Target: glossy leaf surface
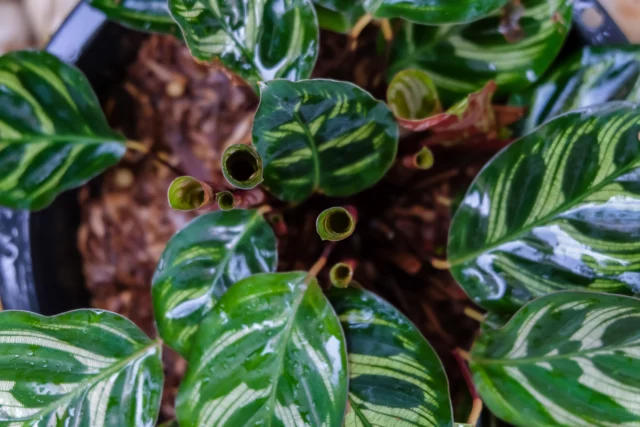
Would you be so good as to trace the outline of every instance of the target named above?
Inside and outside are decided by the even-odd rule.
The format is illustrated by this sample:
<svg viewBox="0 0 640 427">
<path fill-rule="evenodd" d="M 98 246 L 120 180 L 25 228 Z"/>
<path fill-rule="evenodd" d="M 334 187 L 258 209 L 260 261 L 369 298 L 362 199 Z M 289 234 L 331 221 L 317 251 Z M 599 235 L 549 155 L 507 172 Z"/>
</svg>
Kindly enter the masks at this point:
<svg viewBox="0 0 640 427">
<path fill-rule="evenodd" d="M 121 426 L 125 427 L 154 426 L 158 414 L 163 383 L 160 342 L 151 340 L 130 321 L 116 314 L 98 310 L 78 310 L 52 317 L 46 317 L 27 312 L 13 311 L 0 312 L 0 424 L 8 426 L 30 426 L 67 425 L 90 427 Z"/>
<path fill-rule="evenodd" d="M 627 46 L 589 46 L 584 48 L 582 52 L 564 63 L 549 76 L 544 79 L 530 91 L 513 97 L 516 104 L 529 106 L 529 112 L 523 132 L 527 133 L 544 122 L 565 112 L 606 102 L 621 100 L 640 102 L 640 46 L 629 45 Z"/>
<path fill-rule="evenodd" d="M 475 384 L 483 400 L 492 412 L 512 424 L 524 427 L 535 426 L 632 426 L 640 424 L 640 352 L 640 300 L 634 298 L 583 292 L 561 292 L 538 299 L 525 306 L 500 330 L 483 333 L 472 348 L 470 365 Z"/>
<path fill-rule="evenodd" d="M 420 332 L 409 320 L 390 304 L 368 291 L 353 288 L 341 289 L 333 288 L 328 295 L 339 317 L 347 340 L 350 378 L 349 391 L 349 409 L 345 421 L 346 427 L 369 426 L 387 426 L 402 427 L 425 426 L 452 426 L 452 412 L 447 378 L 439 358 Z"/>
<path fill-rule="evenodd" d="M 435 83 L 444 104 L 449 105 L 480 89 L 490 80 L 495 80 L 501 94 L 521 90 L 538 80 L 556 57 L 568 32 L 572 17 L 572 2 L 568 0 L 523 0 L 525 12 L 519 23 L 524 35 L 520 41 L 510 42 L 500 33 L 501 18 L 499 14 L 469 24 L 450 27 L 435 27 L 407 24 L 396 37 L 392 52 L 393 56 L 389 74 L 390 79 L 399 71 L 410 68 L 422 69 L 428 73 Z"/>
<path fill-rule="evenodd" d="M 454 1 L 448 0 L 363 0 L 365 9 L 376 18 L 401 18 L 413 22 L 430 25 L 437 25 L 468 22 L 484 17 L 496 11 L 502 6 L 506 4 L 508 0 L 458 0 Z"/>
<path fill-rule="evenodd" d="M 203 2 L 196 0 L 169 0 L 170 11 L 182 29 L 186 41 L 193 56 L 199 61 L 208 62 L 218 59 L 228 68 L 254 86 L 259 82 L 280 78 L 295 80 L 308 78 L 315 64 L 319 47 L 319 33 L 317 20 L 311 0 L 265 0 L 261 1 L 239 0 L 230 1 L 214 0 Z"/>
<path fill-rule="evenodd" d="M 86 0 L 89 4 L 105 13 L 108 18 L 131 28 L 147 32 L 154 32 L 170 34 L 179 36 L 180 32 L 179 28 L 169 13 L 167 0 Z"/>
<path fill-rule="evenodd" d="M 177 402 L 178 419 L 181 427 L 265 425 L 297 427 L 304 426 L 341 427 L 346 407 L 348 387 L 346 351 L 343 334 L 338 319 L 314 278 L 308 280 L 306 272 L 291 272 L 254 275 L 233 285 L 204 321 L 191 354 L 189 368 L 179 391 Z"/>
<path fill-rule="evenodd" d="M 552 120 L 500 152 L 480 173 L 468 191 L 452 222 L 448 252 L 452 273 L 472 299 L 487 309 L 510 314 L 531 298 L 561 290 L 585 290 L 631 294 L 640 292 L 638 262 L 640 258 L 640 119 L 640 107 L 627 103 L 613 103 L 590 109 L 569 113 Z"/>
<path fill-rule="evenodd" d="M 277 266 L 277 251 L 275 235 L 266 220 L 255 210 L 237 210 L 208 213 L 196 218 L 170 240 L 161 258 L 153 278 L 152 289 L 154 312 L 159 332 L 164 341 L 183 356 L 187 357 L 201 321 L 232 284 L 253 274 L 275 271 Z"/>
<path fill-rule="evenodd" d="M 398 128 L 392 113 L 384 103 L 376 100 L 365 91 L 350 83 L 319 79 L 294 83 L 283 80 L 272 81 L 261 86 L 261 102 L 255 117 L 253 129 L 253 143 L 262 159 L 264 167 L 264 186 L 281 200 L 300 203 L 316 191 L 331 196 L 347 196 L 361 191 L 373 185 L 382 178 L 394 161 L 398 144 Z"/>
<path fill-rule="evenodd" d="M 366 13 L 361 0 L 314 0 L 319 23 L 321 28 L 341 33 L 348 33 L 359 19 Z"/>
<path fill-rule="evenodd" d="M 110 129 L 96 97 L 89 83 L 79 70 L 62 62 L 46 52 L 25 51 L 10 53 L 0 57 L 0 205 L 18 209 L 42 209 L 52 202 L 58 194 L 68 189 L 80 186 L 110 166 L 118 162 L 126 151 L 123 137 Z"/>
</svg>

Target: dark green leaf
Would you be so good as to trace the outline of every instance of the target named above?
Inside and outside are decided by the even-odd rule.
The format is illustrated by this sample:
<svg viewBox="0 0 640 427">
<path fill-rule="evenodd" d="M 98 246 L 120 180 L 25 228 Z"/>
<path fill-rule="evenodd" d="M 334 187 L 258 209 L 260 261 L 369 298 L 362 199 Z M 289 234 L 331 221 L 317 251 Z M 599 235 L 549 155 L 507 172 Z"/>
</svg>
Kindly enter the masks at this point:
<svg viewBox="0 0 640 427">
<path fill-rule="evenodd" d="M 363 0 L 365 9 L 376 18 L 402 18 L 408 21 L 430 25 L 437 25 L 468 22 L 487 16 L 506 4 L 508 0 L 389 0 Z"/>
<path fill-rule="evenodd" d="M 58 194 L 68 189 L 80 186 L 110 166 L 118 162 L 126 150 L 123 137 L 110 129 L 91 86 L 79 70 L 62 62 L 46 52 L 27 51 L 10 53 L 0 57 L 0 205 L 21 209 L 42 209 L 52 202 Z"/>
<path fill-rule="evenodd" d="M 469 189 L 452 222 L 448 253 L 453 275 L 473 300 L 487 309 L 510 314 L 531 298 L 560 290 L 585 290 L 630 294 L 640 292 L 638 263 L 640 259 L 640 106 L 619 102 L 566 114 L 547 123 L 531 134 L 513 143 L 499 154 L 483 169 Z"/>
<path fill-rule="evenodd" d="M 100 10 L 106 14 L 108 18 L 131 28 L 147 32 L 154 32 L 163 33 L 180 36 L 180 31 L 177 25 L 169 13 L 167 0 L 84 0 L 92 6 Z"/>
<path fill-rule="evenodd" d="M 520 426 L 634 426 L 640 423 L 640 300 L 634 298 L 583 292 L 561 292 L 538 299 L 525 306 L 500 330 L 483 333 L 472 348 L 470 365 L 475 384 L 483 400 L 492 412 L 510 423 Z"/>
<path fill-rule="evenodd" d="M 218 300 L 232 284 L 255 273 L 275 271 L 277 266 L 277 251 L 275 235 L 269 225 L 257 210 L 237 210 L 208 213 L 195 219 L 170 240 L 161 258 L 153 278 L 152 289 L 155 316 L 160 334 L 167 344 L 184 356 L 188 356 L 192 343 L 201 321 L 207 315 Z"/>
<path fill-rule="evenodd" d="M 348 33 L 361 16 L 362 17 L 366 13 L 363 7 L 361 0 L 314 0 L 319 23 L 321 28 L 342 33 Z"/>
<path fill-rule="evenodd" d="M 158 413 L 163 385 L 163 374 L 160 343 L 151 340 L 130 321 L 116 314 L 98 310 L 78 310 L 52 317 L 46 317 L 26 312 L 14 311 L 0 312 L 0 426 L 84 426 L 99 427 L 120 426 L 125 427 L 154 426 Z"/>
<path fill-rule="evenodd" d="M 348 387 L 347 363 L 344 337 L 338 319 L 314 278 L 308 278 L 305 272 L 256 274 L 233 285 L 203 322 L 190 356 L 188 371 L 178 393 L 177 402 L 178 419 L 182 427 L 271 425 L 292 427 L 311 426 L 341 427 L 346 408 Z"/>
<path fill-rule="evenodd" d="M 500 32 L 501 17 L 497 15 L 480 20 L 471 24 L 451 27 L 433 27 L 407 24 L 396 38 L 392 51 L 393 55 L 389 77 L 393 77 L 398 71 L 410 68 L 422 69 L 430 75 L 437 87 L 441 98 L 445 104 L 450 105 L 472 92 L 479 90 L 490 80 L 495 80 L 501 94 L 521 90 L 539 79 L 557 55 L 567 34 L 572 19 L 572 2 L 568 0 L 523 0 L 525 12 L 519 23 L 525 37 L 516 42 L 509 42 Z"/>
<path fill-rule="evenodd" d="M 301 202 L 316 191 L 331 196 L 348 196 L 370 187 L 383 177 L 394 161 L 398 143 L 398 130 L 393 115 L 386 105 L 353 84 L 328 80 L 312 80 L 293 83 L 283 80 L 275 80 L 261 86 L 261 102 L 255 117 L 253 131 L 253 142 L 264 164 L 264 184 L 277 198 L 292 202 Z"/>
<path fill-rule="evenodd" d="M 404 316 L 387 302 L 367 291 L 353 288 L 341 289 L 334 288 L 330 291 L 329 298 L 339 317 L 346 337 L 350 372 L 349 399 L 350 407 L 345 420 L 345 426 L 383 426 L 404 427 L 427 426 L 450 426 L 453 422 L 447 377 L 437 355 L 416 327 Z"/>
<path fill-rule="evenodd" d="M 183 32 L 192 54 L 197 60 L 207 62 L 218 59 L 227 67 L 249 83 L 255 86 L 258 82 L 281 78 L 292 80 L 308 78 L 313 70 L 319 49 L 319 35 L 317 19 L 311 0 L 268 0 L 257 2 L 246 0 L 225 1 L 221 0 L 214 0 L 203 2 L 196 0 L 169 0 L 170 10 Z"/>
<path fill-rule="evenodd" d="M 520 105 L 529 105 L 529 112 L 523 132 L 528 133 L 542 123 L 564 112 L 616 100 L 625 100 L 640 102 L 640 46 L 629 45 L 627 46 L 611 46 L 585 47 L 582 52 L 564 63 L 550 75 L 529 91 L 514 97 L 514 101 Z"/>
</svg>

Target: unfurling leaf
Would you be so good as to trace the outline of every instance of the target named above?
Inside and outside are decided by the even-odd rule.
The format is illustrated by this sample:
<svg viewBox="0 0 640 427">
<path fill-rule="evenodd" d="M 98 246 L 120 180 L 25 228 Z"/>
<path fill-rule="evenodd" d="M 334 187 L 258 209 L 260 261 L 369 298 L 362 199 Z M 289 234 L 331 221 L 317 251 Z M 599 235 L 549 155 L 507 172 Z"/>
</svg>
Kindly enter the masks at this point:
<svg viewBox="0 0 640 427">
<path fill-rule="evenodd" d="M 350 236 L 355 230 L 357 220 L 348 209 L 340 207 L 332 207 L 321 212 L 317 219 L 316 224 L 317 232 L 323 240 L 334 241 L 338 241 L 343 240 Z"/>
<path fill-rule="evenodd" d="M 640 254 L 640 106 L 618 102 L 569 113 L 552 120 L 503 150 L 482 170 L 469 189 L 451 224 L 448 257 L 453 275 L 473 300 L 487 309 L 510 314 L 532 298 L 561 290 L 588 290 L 612 293 L 634 294 L 640 292 L 638 266 Z"/>
<path fill-rule="evenodd" d="M 62 62 L 48 53 L 27 51 L 10 53 L 0 57 L 0 205 L 16 209 L 41 209 L 49 205 L 59 193 L 81 185 L 119 161 L 126 151 L 124 138 L 110 129 L 91 86 L 79 70 Z"/>
<path fill-rule="evenodd" d="M 56 316 L 48 317 L 21 311 L 0 311 L 0 425 L 15 426 L 75 425 L 84 426 L 120 426 L 125 427 L 154 426 L 158 415 L 163 385 L 163 374 L 160 342 L 151 340 L 129 320 L 114 313 L 98 310 L 78 310 Z"/>
<path fill-rule="evenodd" d="M 86 0 L 88 4 L 102 11 L 108 18 L 131 28 L 147 32 L 154 32 L 170 34 L 180 37 L 181 35 L 179 28 L 169 13 L 167 0 Z"/>
<path fill-rule="evenodd" d="M 228 182 L 237 188 L 246 190 L 254 188 L 262 182 L 262 160 L 253 147 L 245 144 L 236 144 L 228 147 L 224 152 L 222 158 L 222 171 L 224 176 Z"/>
<path fill-rule="evenodd" d="M 564 63 L 560 67 L 529 91 L 511 98 L 519 105 L 529 105 L 529 113 L 524 128 L 526 134 L 544 122 L 568 111 L 612 101 L 621 100 L 640 102 L 640 45 L 626 45 L 624 46 L 589 46 L 584 48 L 582 52 Z"/>
<path fill-rule="evenodd" d="M 408 23 L 395 38 L 389 70 L 389 79 L 399 71 L 410 68 L 423 70 L 431 76 L 445 105 L 450 105 L 470 93 L 478 90 L 491 80 L 495 81 L 501 94 L 522 90 L 539 79 L 552 63 L 559 52 L 572 22 L 572 0 L 522 0 L 525 11 L 519 22 L 524 38 L 511 44 L 500 32 L 501 16 L 496 14 L 470 24 L 451 27 L 424 26 Z"/>
<path fill-rule="evenodd" d="M 341 289 L 333 288 L 329 293 L 329 298 L 339 317 L 347 340 L 350 379 L 349 386 L 349 401 L 350 407 L 345 420 L 345 427 L 369 426 L 368 425 L 401 427 L 428 426 L 452 426 L 452 411 L 446 374 L 437 355 L 416 327 L 393 306 L 368 291 L 353 288 Z"/>
<path fill-rule="evenodd" d="M 468 22 L 473 21 L 491 14 L 507 3 L 507 0 L 385 0 L 362 0 L 366 10 L 377 18 L 401 18 L 413 22 L 429 25 L 437 25 Z"/>
<path fill-rule="evenodd" d="M 442 108 L 438 96 L 437 90 L 428 74 L 423 71 L 409 69 L 401 71 L 394 76 L 387 89 L 387 102 L 401 126 L 411 129 L 410 123 L 430 117 L 441 112 Z"/>
<path fill-rule="evenodd" d="M 315 192 L 320 192 L 330 196 L 348 196 L 369 188 L 381 179 L 393 163 L 398 145 L 398 128 L 392 113 L 384 103 L 376 100 L 365 91 L 350 83 L 319 79 L 294 83 L 282 80 L 268 82 L 261 86 L 261 102 L 255 117 L 253 129 L 253 143 L 264 163 L 264 186 L 281 200 L 300 203 Z"/>
<path fill-rule="evenodd" d="M 341 427 L 347 404 L 348 380 L 345 342 L 339 321 L 315 279 L 307 277 L 305 271 L 254 275 L 233 285 L 203 322 L 190 355 L 188 371 L 177 396 L 177 415 L 181 427 L 264 425 Z"/>
<path fill-rule="evenodd" d="M 330 280 L 333 286 L 340 288 L 346 288 L 351 282 L 353 278 L 354 272 L 353 266 L 347 262 L 341 262 L 336 264 L 331 268 L 330 273 Z"/>
<path fill-rule="evenodd" d="M 211 310 L 214 305 L 232 284 L 255 273 L 275 271 L 277 266 L 276 238 L 269 225 L 258 211 L 237 209 L 228 212 L 222 211 L 205 214 L 195 219 L 173 237 L 165 248 L 153 278 L 152 289 L 154 312 L 160 335 L 167 344 L 187 358 L 190 348 L 201 321 Z"/>
<path fill-rule="evenodd" d="M 188 176 L 183 176 L 175 179 L 170 185 L 168 191 L 168 201 L 171 208 L 184 211 L 196 210 L 205 206 L 212 202 L 214 193 L 210 185 L 195 178 Z"/>
<path fill-rule="evenodd" d="M 493 413 L 512 424 L 523 427 L 536 426 L 610 426 L 637 425 L 640 421 L 640 352 L 640 300 L 634 298 L 584 292 L 560 292 L 540 298 L 526 305 L 501 329 L 482 333 L 472 349 L 470 366 L 475 384 L 484 402 Z"/>
<path fill-rule="evenodd" d="M 237 202 L 234 194 L 228 191 L 223 191 L 216 194 L 216 200 L 220 208 L 225 211 L 233 209 L 236 205 Z"/>
<path fill-rule="evenodd" d="M 245 80 L 255 88 L 258 82 L 281 78 L 296 80 L 308 78 L 313 70 L 319 49 L 319 33 L 317 20 L 311 0 L 268 0 L 257 2 L 246 0 L 227 1 L 213 0 L 203 2 L 196 0 L 169 0 L 169 6 L 173 16 L 182 29 L 187 44 L 193 56 L 199 61 L 208 62 L 219 60 L 228 68 Z"/>
</svg>

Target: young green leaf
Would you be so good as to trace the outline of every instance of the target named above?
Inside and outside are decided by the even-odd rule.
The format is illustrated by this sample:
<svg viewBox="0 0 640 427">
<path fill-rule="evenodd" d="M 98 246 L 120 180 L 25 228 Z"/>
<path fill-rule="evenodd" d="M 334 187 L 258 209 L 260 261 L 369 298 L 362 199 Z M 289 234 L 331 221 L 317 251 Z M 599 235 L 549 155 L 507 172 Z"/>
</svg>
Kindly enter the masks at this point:
<svg viewBox="0 0 640 427">
<path fill-rule="evenodd" d="M 175 179 L 170 185 L 168 191 L 168 200 L 170 207 L 177 210 L 188 211 L 199 209 L 207 205 L 212 201 L 214 194 L 213 190 L 210 185 L 195 178 L 190 176 L 182 176 Z"/>
<path fill-rule="evenodd" d="M 619 102 L 569 113 L 547 123 L 502 151 L 483 169 L 469 189 L 451 224 L 448 257 L 453 275 L 473 300 L 485 308 L 503 313 L 511 313 L 532 298 L 560 290 L 586 290 L 630 294 L 640 292 L 637 265 L 640 260 L 640 106 Z"/>
<path fill-rule="evenodd" d="M 449 105 L 484 86 L 488 80 L 495 80 L 501 94 L 521 90 L 538 80 L 555 59 L 569 30 L 572 18 L 572 2 L 568 0 L 522 0 L 525 11 L 519 22 L 524 35 L 518 42 L 509 41 L 500 33 L 501 15 L 495 15 L 467 25 L 448 27 L 421 26 L 408 23 L 396 37 L 392 51 L 392 63 L 389 69 L 389 77 L 394 76 L 397 72 L 408 68 L 421 69 L 427 72 L 433 80 L 444 104 Z"/>
<path fill-rule="evenodd" d="M 351 288 L 341 289 L 333 288 L 329 294 L 329 298 L 339 317 L 346 337 L 350 372 L 349 399 L 350 408 L 346 417 L 345 426 L 385 426 L 404 427 L 427 426 L 450 426 L 453 421 L 452 409 L 447 378 L 439 358 L 417 328 L 393 306 L 368 291 Z"/>
<path fill-rule="evenodd" d="M 606 102 L 621 100 L 640 102 L 640 46 L 634 45 L 623 46 L 588 46 L 580 53 L 564 63 L 549 76 L 544 79 L 531 90 L 513 97 L 512 100 L 519 105 L 529 105 L 529 113 L 523 131 L 528 133 L 543 122 L 565 112 Z"/>
<path fill-rule="evenodd" d="M 223 191 L 216 194 L 216 201 L 219 205 L 220 209 L 226 211 L 231 210 L 236 207 L 237 202 L 236 198 L 232 192 L 228 191 Z"/>
<path fill-rule="evenodd" d="M 0 312 L 0 424 L 15 426 L 73 425 L 98 427 L 115 426 L 129 427 L 154 426 L 158 414 L 163 385 L 163 374 L 160 343 L 150 339 L 130 321 L 116 314 L 98 310 L 79 310 L 51 317 L 18 311 Z"/>
<path fill-rule="evenodd" d="M 442 109 L 434 83 L 428 74 L 421 70 L 407 69 L 397 73 L 389 84 L 387 91 L 387 103 L 402 126 L 404 121 L 416 121 L 424 119 L 440 113 Z"/>
<path fill-rule="evenodd" d="M 315 7 L 318 18 L 319 24 L 321 28 L 341 33 L 348 33 L 359 19 L 366 13 L 361 0 L 314 0 Z"/>
<path fill-rule="evenodd" d="M 92 6 L 102 11 L 108 18 L 131 28 L 147 32 L 154 32 L 163 33 L 180 36 L 180 32 L 179 28 L 169 13 L 167 0 L 85 0 Z"/>
<path fill-rule="evenodd" d="M 637 425 L 640 420 L 640 358 L 640 299 L 585 292 L 561 292 L 540 298 L 523 307 L 502 329 L 483 333 L 472 348 L 470 365 L 475 384 L 483 400 L 492 412 L 510 423 L 520 426 L 610 426 Z"/>
<path fill-rule="evenodd" d="M 68 189 L 80 186 L 107 168 L 117 163 L 126 151 L 123 137 L 110 129 L 90 84 L 79 70 L 62 62 L 46 52 L 25 51 L 10 53 L 0 57 L 0 205 L 18 209 L 42 209 L 51 203 L 58 194 Z"/>
<path fill-rule="evenodd" d="M 233 285 L 203 322 L 190 356 L 188 371 L 177 396 L 177 415 L 181 427 L 263 425 L 340 427 L 346 410 L 348 383 L 346 352 L 343 333 L 338 319 L 315 279 L 307 277 L 305 272 L 256 274 Z"/>
<path fill-rule="evenodd" d="M 340 241 L 349 237 L 355 230 L 357 220 L 348 209 L 341 207 L 332 207 L 321 212 L 317 219 L 316 224 L 317 233 L 323 240 L 334 241 Z"/>
<path fill-rule="evenodd" d="M 152 281 L 152 292 L 155 317 L 160 335 L 167 344 L 184 356 L 188 357 L 191 345 L 202 319 L 209 313 L 214 305 L 232 284 L 255 273 L 275 271 L 277 266 L 277 247 L 275 235 L 269 225 L 257 210 L 238 210 L 213 212 L 196 218 L 171 239 L 162 255 Z"/>
<path fill-rule="evenodd" d="M 247 0 L 228 1 L 214 0 L 203 2 L 195 0 L 169 0 L 169 6 L 173 16 L 182 29 L 187 44 L 193 56 L 199 61 L 208 62 L 219 60 L 227 67 L 255 87 L 258 82 L 281 78 L 296 80 L 307 78 L 311 75 L 317 57 L 319 46 L 319 33 L 317 20 L 311 0 L 269 0 L 258 2 Z"/>
<path fill-rule="evenodd" d="M 429 25 L 437 25 L 468 22 L 484 17 L 494 12 L 507 3 L 507 0 L 385 0 L 362 0 L 367 11 L 377 18 L 400 18 L 412 22 Z"/>
<path fill-rule="evenodd" d="M 398 128 L 392 113 L 385 104 L 374 99 L 370 94 L 350 83 L 319 79 L 294 83 L 283 80 L 270 81 L 261 86 L 261 102 L 255 117 L 253 129 L 253 143 L 262 159 L 264 167 L 264 185 L 277 197 L 288 202 L 301 202 L 315 192 L 320 192 L 330 196 L 348 196 L 370 187 L 383 177 L 394 161 L 398 144 Z"/>
<path fill-rule="evenodd" d="M 224 152 L 222 158 L 222 171 L 225 178 L 234 187 L 246 190 L 254 188 L 262 182 L 262 160 L 253 147 L 245 144 L 235 144 L 228 147 Z"/>
</svg>

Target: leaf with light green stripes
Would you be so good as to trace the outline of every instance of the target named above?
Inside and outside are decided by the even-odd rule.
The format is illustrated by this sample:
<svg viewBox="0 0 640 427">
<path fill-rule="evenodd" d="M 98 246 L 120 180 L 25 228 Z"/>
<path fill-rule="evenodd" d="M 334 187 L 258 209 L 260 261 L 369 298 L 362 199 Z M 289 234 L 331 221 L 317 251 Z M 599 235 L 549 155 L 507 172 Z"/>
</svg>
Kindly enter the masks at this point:
<svg viewBox="0 0 640 427">
<path fill-rule="evenodd" d="M 320 27 L 329 30 L 342 33 L 348 33 L 359 19 L 366 13 L 361 0 L 314 0 L 317 15 Z"/>
<path fill-rule="evenodd" d="M 526 134 L 542 123 L 558 115 L 568 111 L 612 101 L 621 100 L 640 102 L 640 45 L 625 45 L 623 46 L 587 46 L 579 53 L 564 63 L 550 75 L 545 78 L 529 91 L 511 97 L 515 104 L 529 106 L 529 113 L 523 130 Z"/>
<path fill-rule="evenodd" d="M 261 85 L 261 102 L 255 116 L 253 128 L 253 143 L 262 159 L 264 167 L 264 186 L 277 197 L 284 201 L 300 202 L 316 192 L 332 196 L 348 196 L 369 188 L 383 177 L 394 161 L 398 144 L 398 128 L 392 113 L 384 103 L 376 100 L 367 92 L 350 83 L 318 79 L 294 83 L 283 80 L 275 80 Z"/>
<path fill-rule="evenodd" d="M 0 205 L 18 209 L 42 209 L 51 203 L 58 194 L 68 189 L 80 186 L 107 168 L 118 162 L 126 150 L 123 137 L 110 129 L 90 84 L 78 69 L 62 62 L 46 52 L 26 51 L 10 53 L 0 57 Z"/>
<path fill-rule="evenodd" d="M 308 277 L 306 272 L 257 274 L 234 284 L 204 320 L 189 358 L 189 367 L 177 397 L 177 417 L 181 427 L 270 425 L 291 427 L 314 426 L 340 427 L 346 410 L 348 386 L 346 350 L 343 333 L 335 313 L 314 278 Z"/>
<path fill-rule="evenodd" d="M 429 25 L 438 25 L 469 22 L 482 18 L 493 13 L 506 4 L 508 0 L 383 0 L 362 0 L 366 10 L 376 18 L 400 18 L 412 22 Z"/>
<path fill-rule="evenodd" d="M 470 366 L 475 384 L 483 400 L 492 412 L 512 424 L 525 427 L 534 426 L 611 427 L 640 425 L 640 322 L 640 300 L 634 298 L 586 292 L 560 292 L 537 299 L 524 307 L 500 330 L 482 333 L 472 349 Z"/>
<path fill-rule="evenodd" d="M 170 240 L 162 255 L 152 281 L 152 292 L 155 317 L 160 335 L 166 343 L 182 355 L 187 358 L 200 324 L 203 319 L 232 284 L 255 273 L 274 272 L 277 267 L 277 243 L 273 230 L 257 210 L 239 210 L 212 212 L 196 218 Z"/>
<path fill-rule="evenodd" d="M 316 14 L 311 0 L 236 0 L 232 1 L 216 0 L 169 0 L 170 12 L 182 29 L 187 45 L 196 60 L 207 62 L 219 60 L 227 67 L 255 87 L 258 82 L 281 78 L 296 80 L 307 78 L 311 75 L 318 54 L 319 44 L 319 32 Z"/>
<path fill-rule="evenodd" d="M 147 32 L 154 32 L 163 33 L 180 36 L 180 31 L 178 26 L 170 15 L 167 0 L 84 0 L 90 5 L 102 11 L 108 18 L 128 27 Z"/>
<path fill-rule="evenodd" d="M 154 426 L 158 414 L 163 386 L 163 374 L 160 342 L 151 340 L 130 321 L 114 313 L 98 310 L 78 310 L 56 316 L 48 317 L 21 311 L 0 311 L 0 425 L 13 427 L 24 426 L 66 426 L 101 427 L 120 426 L 125 427 Z"/>
<path fill-rule="evenodd" d="M 349 408 L 345 421 L 345 427 L 374 426 L 412 427 L 417 426 L 451 426 L 453 421 L 448 382 L 444 369 L 437 355 L 419 331 L 409 320 L 390 304 L 368 291 L 351 288 L 342 289 L 334 288 L 329 292 L 329 298 L 339 317 L 346 337 L 348 354 L 350 379 L 349 390 Z"/>
<path fill-rule="evenodd" d="M 562 290 L 585 290 L 627 294 L 640 293 L 640 106 L 622 102 L 616 102 L 562 115 L 515 142 L 496 156 L 479 174 L 469 189 L 451 224 L 448 257 L 453 275 L 473 300 L 487 309 L 502 313 L 512 313 L 531 298 Z"/>
<path fill-rule="evenodd" d="M 446 105 L 450 105 L 469 94 L 478 90 L 490 80 L 496 81 L 501 94 L 522 90 L 539 79 L 558 54 L 570 27 L 572 16 L 572 2 L 568 0 L 522 0 L 525 11 L 519 23 L 525 36 L 517 42 L 508 42 L 500 32 L 501 18 L 499 14 L 465 25 L 433 27 L 407 23 L 395 39 L 389 71 L 389 78 L 393 77 L 397 72 L 408 68 L 421 69 L 429 73 L 437 87 L 441 98 Z"/>
</svg>

